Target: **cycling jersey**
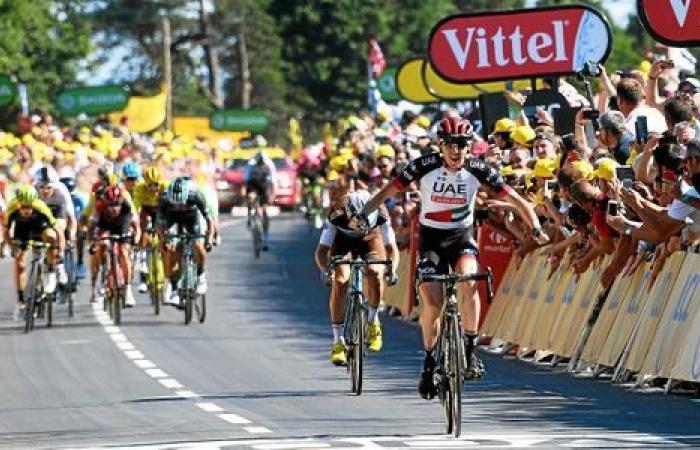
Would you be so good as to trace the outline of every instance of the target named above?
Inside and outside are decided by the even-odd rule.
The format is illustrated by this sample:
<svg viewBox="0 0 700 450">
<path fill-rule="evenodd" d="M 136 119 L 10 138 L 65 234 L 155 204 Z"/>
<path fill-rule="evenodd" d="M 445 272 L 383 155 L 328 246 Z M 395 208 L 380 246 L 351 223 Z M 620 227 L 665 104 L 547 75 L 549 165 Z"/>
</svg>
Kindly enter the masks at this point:
<svg viewBox="0 0 700 450">
<path fill-rule="evenodd" d="M 211 218 L 204 195 L 199 190 L 195 189 L 190 191 L 186 202 L 182 205 L 172 204 L 164 194 L 159 197 L 158 210 L 158 223 L 164 226 L 169 224 L 188 221 L 197 221 L 198 217 L 198 213 L 207 220 L 210 220 Z"/>
<path fill-rule="evenodd" d="M 61 183 L 54 183 L 53 185 L 52 194 L 47 198 L 42 200 L 49 208 L 56 219 L 65 219 L 71 216 L 75 216 L 75 211 L 71 195 L 66 186 Z"/>
<path fill-rule="evenodd" d="M 25 216 L 20 213 L 20 203 L 15 200 L 11 202 L 5 216 L 4 225 L 8 230 L 14 223 L 13 238 L 19 241 L 37 240 L 41 240 L 43 232 L 48 228 L 52 227 L 56 224 L 56 220 L 53 216 L 50 210 L 43 201 L 37 199 L 31 204 L 32 212 L 29 216 Z"/>
<path fill-rule="evenodd" d="M 353 233 L 348 227 L 349 220 L 345 214 L 335 214 L 331 213 L 328 220 L 324 225 L 319 242 L 320 244 L 328 247 L 332 246 L 338 236 L 342 236 L 361 241 L 365 235 Z M 381 213 L 377 222 L 377 227 L 381 233 L 382 239 L 385 246 L 392 245 L 396 243 L 394 231 L 389 222 Z"/>
<path fill-rule="evenodd" d="M 113 235 L 119 235 L 124 236 L 129 233 L 131 223 L 134 218 L 134 212 L 129 201 L 125 199 L 122 199 L 119 213 L 115 215 L 111 214 L 108 210 L 100 211 L 95 211 L 92 216 L 92 222 L 96 224 L 97 229 L 101 231 L 106 231 Z"/>
<path fill-rule="evenodd" d="M 265 193 L 268 188 L 272 186 L 272 171 L 265 165 L 260 166 L 256 165 L 249 168 L 245 178 L 246 184 L 248 190 L 254 190 L 260 193 Z"/>
<path fill-rule="evenodd" d="M 76 217 L 81 215 L 83 210 L 86 208 L 88 202 L 87 198 L 83 193 L 77 192 L 72 192 L 71 197 L 73 204 Z"/>
<path fill-rule="evenodd" d="M 474 208 L 477 191 L 482 184 L 486 184 L 496 193 L 500 195 L 506 195 L 510 190 L 498 172 L 483 161 L 475 158 L 467 157 L 464 165 L 458 172 L 451 172 L 444 166 L 442 157 L 438 154 L 434 153 L 422 156 L 412 161 L 408 165 L 393 181 L 394 186 L 402 190 L 414 181 L 420 181 L 421 204 L 420 223 L 425 226 L 442 230 L 468 228 L 472 226 L 474 218 Z"/>
<path fill-rule="evenodd" d="M 149 189 L 148 185 L 145 181 L 141 181 L 136 185 L 134 189 L 133 202 L 136 209 L 139 210 L 143 207 L 157 208 L 158 204 L 160 193 L 165 192 L 167 189 L 169 183 L 166 181 L 162 181 L 159 185 L 158 189 L 156 190 Z"/>
</svg>

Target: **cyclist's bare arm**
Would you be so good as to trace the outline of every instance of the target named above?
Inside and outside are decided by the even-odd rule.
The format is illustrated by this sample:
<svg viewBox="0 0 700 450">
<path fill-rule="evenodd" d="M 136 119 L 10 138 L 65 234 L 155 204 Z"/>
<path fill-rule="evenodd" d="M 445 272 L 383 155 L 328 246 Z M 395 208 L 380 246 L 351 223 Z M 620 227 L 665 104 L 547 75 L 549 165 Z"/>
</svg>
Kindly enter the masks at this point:
<svg viewBox="0 0 700 450">
<path fill-rule="evenodd" d="M 395 195 L 399 192 L 399 188 L 393 183 L 389 183 L 375 194 L 366 204 L 363 210 L 363 214 L 368 215 L 374 211 L 382 205 L 385 200 Z"/>
<path fill-rule="evenodd" d="M 326 246 L 322 244 L 318 244 L 316 248 L 315 255 L 315 260 L 316 264 L 320 271 L 325 272 L 328 270 L 328 262 L 330 254 L 330 247 Z"/>
</svg>

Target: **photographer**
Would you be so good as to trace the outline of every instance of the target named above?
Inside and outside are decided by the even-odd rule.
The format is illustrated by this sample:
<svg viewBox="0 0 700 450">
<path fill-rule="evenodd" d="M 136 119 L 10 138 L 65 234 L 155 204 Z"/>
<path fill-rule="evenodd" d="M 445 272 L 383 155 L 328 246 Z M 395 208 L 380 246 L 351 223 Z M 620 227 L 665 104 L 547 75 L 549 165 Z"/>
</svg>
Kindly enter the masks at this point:
<svg viewBox="0 0 700 450">
<path fill-rule="evenodd" d="M 608 151 L 619 164 L 623 165 L 627 163 L 631 152 L 630 145 L 633 141 L 633 135 L 627 131 L 627 126 L 624 115 L 618 111 L 607 111 L 597 119 L 600 127 L 597 135 L 597 139 Z M 585 127 L 591 120 L 595 120 L 595 115 L 591 115 L 592 110 L 585 108 L 579 111 L 576 116 L 576 133 L 577 141 L 586 148 L 586 152 L 590 155 L 590 150 L 588 150 L 585 134 Z"/>
</svg>

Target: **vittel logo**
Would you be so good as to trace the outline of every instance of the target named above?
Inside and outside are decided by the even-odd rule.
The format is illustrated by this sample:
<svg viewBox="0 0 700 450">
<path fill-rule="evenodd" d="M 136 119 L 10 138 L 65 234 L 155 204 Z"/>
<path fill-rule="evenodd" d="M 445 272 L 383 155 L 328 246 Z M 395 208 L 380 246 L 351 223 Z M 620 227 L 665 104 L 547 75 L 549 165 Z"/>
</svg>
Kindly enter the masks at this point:
<svg viewBox="0 0 700 450">
<path fill-rule="evenodd" d="M 428 55 L 431 66 L 442 77 L 455 83 L 464 83 L 532 77 L 548 75 L 573 73 L 580 69 L 586 61 L 604 62 L 611 46 L 611 32 L 607 21 L 593 8 L 580 5 L 451 16 L 441 21 L 434 28 L 429 39 Z"/>
<path fill-rule="evenodd" d="M 501 67 L 511 64 L 523 65 L 531 61 L 535 63 L 542 64 L 552 61 L 565 61 L 569 59 L 566 49 L 564 31 L 565 21 L 551 21 L 552 28 L 551 33 L 543 32 L 534 33 L 528 37 L 524 36 L 519 25 L 508 36 L 500 26 L 491 36 L 487 36 L 488 30 L 482 27 L 468 27 L 464 32 L 466 39 L 460 39 L 459 29 L 449 29 L 440 31 L 445 37 L 460 68 L 464 69 L 470 56 L 476 53 L 478 57 L 477 67 L 484 68 L 489 68 L 495 65 Z M 476 52 L 472 52 L 474 47 L 476 47 Z"/>
</svg>

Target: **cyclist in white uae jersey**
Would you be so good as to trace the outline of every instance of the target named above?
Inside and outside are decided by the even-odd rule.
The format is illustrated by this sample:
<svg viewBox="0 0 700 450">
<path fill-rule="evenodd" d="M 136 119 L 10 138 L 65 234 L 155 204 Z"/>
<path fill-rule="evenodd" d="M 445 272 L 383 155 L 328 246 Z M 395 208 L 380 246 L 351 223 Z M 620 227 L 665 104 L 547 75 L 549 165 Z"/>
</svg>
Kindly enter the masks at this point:
<svg viewBox="0 0 700 450">
<path fill-rule="evenodd" d="M 424 273 L 447 274 L 450 269 L 458 273 L 475 273 L 478 269 L 478 251 L 473 239 L 473 229 L 474 209 L 478 190 L 483 187 L 488 194 L 499 196 L 513 204 L 525 221 L 532 227 L 533 237 L 540 243 L 546 243 L 548 238 L 542 231 L 533 207 L 506 185 L 500 175 L 483 161 L 467 156 L 473 137 L 469 123 L 458 118 L 446 118 L 439 125 L 440 153 L 429 154 L 412 161 L 402 173 L 374 196 L 364 209 L 364 215 L 371 213 L 386 199 L 414 182 L 420 182 L 421 199 L 419 264 L 418 270 Z M 437 327 L 443 303 L 442 287 L 438 282 L 421 283 L 420 290 L 423 307 L 420 318 L 425 356 L 419 391 L 425 399 L 432 399 L 437 391 L 432 380 L 435 363 L 433 352 L 436 343 Z M 462 304 L 462 326 L 465 333 L 465 352 L 467 356 L 467 375 L 474 377 L 483 375 L 483 367 L 475 353 L 475 349 L 480 311 L 479 295 L 475 282 L 460 283 L 458 288 Z"/>
</svg>

